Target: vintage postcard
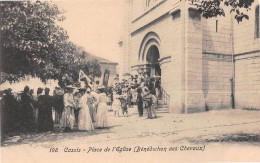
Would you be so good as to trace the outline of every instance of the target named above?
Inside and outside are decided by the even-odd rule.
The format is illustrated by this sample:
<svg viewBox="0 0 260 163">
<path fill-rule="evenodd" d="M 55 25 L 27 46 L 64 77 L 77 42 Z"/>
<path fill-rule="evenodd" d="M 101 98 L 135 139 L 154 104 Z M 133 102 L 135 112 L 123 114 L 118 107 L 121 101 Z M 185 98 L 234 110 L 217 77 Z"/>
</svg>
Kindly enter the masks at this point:
<svg viewBox="0 0 260 163">
<path fill-rule="evenodd" d="M 1 0 L 0 5 L 0 43 L 0 66 L 1 150 L 1 163 L 23 162 L 27 163 L 89 162 L 159 162 L 260 162 L 260 62 L 259 1 L 255 0 L 140 0 L 44 0 L 5 1 Z"/>
</svg>

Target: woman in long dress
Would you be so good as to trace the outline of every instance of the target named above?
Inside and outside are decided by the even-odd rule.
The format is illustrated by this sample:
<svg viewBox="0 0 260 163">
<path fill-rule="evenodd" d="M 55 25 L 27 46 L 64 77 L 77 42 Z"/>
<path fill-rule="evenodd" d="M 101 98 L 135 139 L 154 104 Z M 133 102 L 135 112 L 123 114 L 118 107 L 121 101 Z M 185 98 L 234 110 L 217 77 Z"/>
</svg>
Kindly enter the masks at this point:
<svg viewBox="0 0 260 163">
<path fill-rule="evenodd" d="M 20 115 L 21 113 L 21 119 L 22 127 L 25 127 L 25 130 L 30 131 L 32 131 L 34 127 L 34 121 L 35 123 L 34 116 L 34 108 L 32 104 L 33 102 L 31 97 L 29 93 L 29 89 L 30 90 L 28 86 L 25 86 L 24 91 L 21 95 L 21 110 Z"/>
<path fill-rule="evenodd" d="M 104 87 L 100 87 L 102 88 L 99 88 L 100 94 L 99 93 L 99 98 L 98 100 L 99 102 L 97 110 L 96 119 L 96 127 L 99 128 L 104 128 L 108 127 L 108 121 L 107 117 L 108 113 L 107 98 L 105 93 L 104 92 Z"/>
<path fill-rule="evenodd" d="M 90 91 L 90 98 L 88 98 L 88 102 L 91 116 L 92 118 L 92 122 L 95 123 L 96 121 L 97 108 L 98 106 L 99 95 L 98 93 L 94 91 Z"/>
<path fill-rule="evenodd" d="M 73 96 L 72 92 L 73 94 L 73 88 L 74 87 L 70 86 L 65 87 L 67 88 L 67 92 L 64 95 L 64 99 L 63 97 L 64 103 L 64 109 L 62 115 L 62 117 L 60 123 L 60 127 L 65 127 L 65 131 L 69 131 L 74 129 L 73 128 L 75 121 L 74 109 L 75 105 Z"/>
<path fill-rule="evenodd" d="M 90 114 L 90 110 L 88 106 L 88 98 L 90 98 L 90 94 L 88 93 L 84 93 L 85 91 L 82 87 L 81 93 L 82 91 L 83 96 L 80 99 L 79 103 L 80 111 L 79 109 L 78 124 L 78 130 L 85 131 L 95 130 L 94 129 L 94 125 L 93 127 L 92 119 Z"/>
</svg>

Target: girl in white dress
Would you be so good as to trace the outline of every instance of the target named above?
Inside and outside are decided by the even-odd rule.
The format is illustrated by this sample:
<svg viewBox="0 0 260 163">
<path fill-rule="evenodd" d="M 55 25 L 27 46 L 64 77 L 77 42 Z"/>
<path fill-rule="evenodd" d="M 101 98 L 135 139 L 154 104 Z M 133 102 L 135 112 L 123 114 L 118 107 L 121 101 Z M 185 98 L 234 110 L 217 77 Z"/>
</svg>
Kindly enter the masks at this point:
<svg viewBox="0 0 260 163">
<path fill-rule="evenodd" d="M 85 131 L 89 131 L 94 130 L 94 128 L 91 117 L 89 108 L 87 102 L 87 101 L 90 96 L 88 93 L 84 93 L 85 91 L 85 89 L 83 88 L 81 88 L 80 91 L 83 95 L 80 100 L 79 103 L 80 110 L 79 111 L 78 126 L 78 130 Z"/>
<path fill-rule="evenodd" d="M 113 94 L 114 92 L 113 96 L 114 100 L 112 104 L 112 108 L 114 112 L 114 116 L 118 116 L 119 118 L 119 112 L 121 109 L 121 103 L 119 99 L 120 97 L 121 96 L 114 91 Z"/>
<path fill-rule="evenodd" d="M 99 128 L 104 128 L 108 127 L 108 121 L 107 117 L 108 113 L 107 98 L 105 93 L 104 92 L 104 87 L 100 87 L 99 90 L 100 92 L 98 102 L 99 102 L 97 110 L 96 119 L 96 127 Z"/>
</svg>

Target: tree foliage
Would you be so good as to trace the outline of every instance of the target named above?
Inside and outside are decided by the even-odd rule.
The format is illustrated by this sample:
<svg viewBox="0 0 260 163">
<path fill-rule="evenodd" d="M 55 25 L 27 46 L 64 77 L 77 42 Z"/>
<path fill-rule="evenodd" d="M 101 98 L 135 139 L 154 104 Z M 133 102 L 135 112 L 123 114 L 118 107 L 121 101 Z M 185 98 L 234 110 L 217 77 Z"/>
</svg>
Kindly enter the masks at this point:
<svg viewBox="0 0 260 163">
<path fill-rule="evenodd" d="M 234 13 L 235 15 L 235 17 L 234 17 L 237 21 L 238 23 L 243 21 L 242 20 L 245 18 L 245 19 L 249 19 L 249 17 L 246 12 L 249 11 L 251 6 L 254 1 L 255 0 L 193 0 L 192 3 L 193 5 L 197 6 L 203 17 L 208 18 L 210 18 L 218 16 L 225 16 L 225 12 L 223 8 L 223 7 L 228 6 L 230 7 L 230 13 Z"/>
<path fill-rule="evenodd" d="M 38 77 L 43 81 L 50 79 L 56 79 L 65 84 L 71 83 L 77 81 L 79 69 L 83 69 L 87 75 L 91 66 L 98 68 L 98 61 L 87 61 L 87 54 L 83 49 L 78 47 L 68 40 L 69 37 L 64 29 L 57 24 L 57 21 L 61 21 L 65 20 L 64 13 L 63 11 L 59 10 L 58 6 L 48 1 L 38 1 L 34 2 L 30 1 L 10 1 L 8 2 L 0 2 L 1 11 L 0 20 L 1 27 L 0 31 L 1 45 L 1 83 L 7 80 L 11 82 L 18 81 L 25 75 L 31 75 L 34 77 Z M 100 67 L 92 75 L 95 77 L 99 77 Z"/>
</svg>

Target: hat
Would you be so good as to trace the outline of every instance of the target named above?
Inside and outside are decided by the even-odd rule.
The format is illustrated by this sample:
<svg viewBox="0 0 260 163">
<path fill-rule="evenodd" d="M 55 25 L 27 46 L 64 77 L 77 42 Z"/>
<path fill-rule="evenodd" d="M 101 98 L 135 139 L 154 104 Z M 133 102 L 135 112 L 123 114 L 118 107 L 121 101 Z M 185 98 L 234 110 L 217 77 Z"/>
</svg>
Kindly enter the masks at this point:
<svg viewBox="0 0 260 163">
<path fill-rule="evenodd" d="M 103 86 L 99 86 L 98 89 L 105 89 L 105 87 Z"/>
<path fill-rule="evenodd" d="M 81 87 L 77 89 L 80 90 L 78 91 L 85 90 L 87 89 L 85 87 Z"/>
<path fill-rule="evenodd" d="M 58 95 L 64 95 L 64 90 L 62 89 L 58 90 L 55 90 L 55 94 Z"/>
<path fill-rule="evenodd" d="M 71 85 L 67 85 L 66 88 L 70 89 L 74 89 L 76 88 Z"/>
<path fill-rule="evenodd" d="M 150 90 L 147 88 L 145 88 L 144 91 L 147 92 Z"/>
<path fill-rule="evenodd" d="M 89 87 L 85 90 L 88 92 L 91 92 L 91 89 Z"/>
</svg>

